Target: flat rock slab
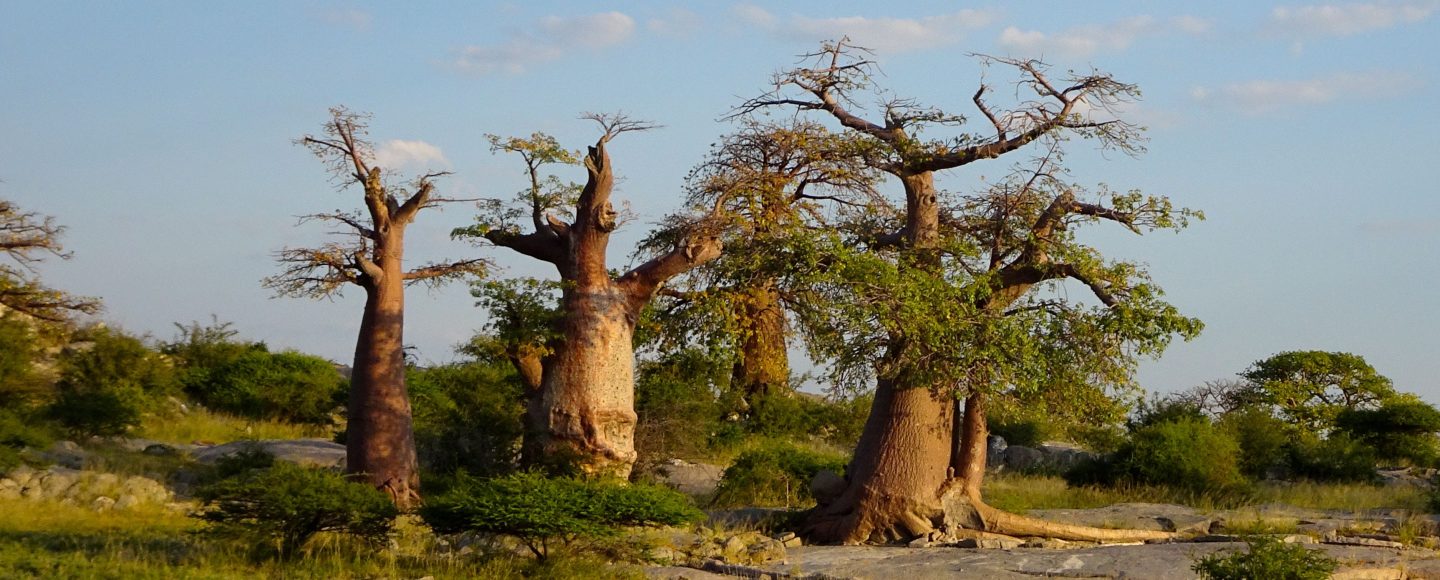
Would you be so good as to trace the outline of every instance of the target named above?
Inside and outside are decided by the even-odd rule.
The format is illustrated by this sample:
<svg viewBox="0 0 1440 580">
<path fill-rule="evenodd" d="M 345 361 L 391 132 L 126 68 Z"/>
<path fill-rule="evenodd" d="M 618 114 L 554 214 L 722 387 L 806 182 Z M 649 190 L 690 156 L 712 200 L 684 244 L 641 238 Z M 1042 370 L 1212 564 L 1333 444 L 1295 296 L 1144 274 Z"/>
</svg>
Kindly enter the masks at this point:
<svg viewBox="0 0 1440 580">
<path fill-rule="evenodd" d="M 1031 510 L 1025 515 L 1051 521 L 1104 528 L 1120 528 L 1200 534 L 1207 533 L 1213 519 L 1190 507 L 1171 504 L 1137 503 L 1123 503 L 1101 508 L 1087 509 L 1063 509 Z"/>
<path fill-rule="evenodd" d="M 272 455 L 278 460 L 305 466 L 336 468 L 344 466 L 346 457 L 345 446 L 323 439 L 295 439 L 285 440 L 239 441 L 196 450 L 192 454 L 197 463 L 213 464 L 221 458 L 238 453 L 253 446 L 257 446 Z"/>
<path fill-rule="evenodd" d="M 903 578 L 907 580 L 966 578 L 983 578 L 987 580 L 1030 579 L 1037 577 L 1140 579 L 1153 580 L 1191 580 L 1199 577 L 1189 569 L 1196 559 L 1218 552 L 1244 550 L 1244 543 L 1186 543 L 1110 546 L 1066 550 L 1032 549 L 994 550 L 943 548 L 914 549 L 899 547 L 850 546 L 808 546 L 789 550 L 786 563 L 752 568 L 754 572 L 794 578 L 875 579 Z M 1440 578 L 1440 562 L 1433 553 L 1368 547 L 1327 545 L 1316 547 L 1343 563 L 1335 578 Z"/>
</svg>

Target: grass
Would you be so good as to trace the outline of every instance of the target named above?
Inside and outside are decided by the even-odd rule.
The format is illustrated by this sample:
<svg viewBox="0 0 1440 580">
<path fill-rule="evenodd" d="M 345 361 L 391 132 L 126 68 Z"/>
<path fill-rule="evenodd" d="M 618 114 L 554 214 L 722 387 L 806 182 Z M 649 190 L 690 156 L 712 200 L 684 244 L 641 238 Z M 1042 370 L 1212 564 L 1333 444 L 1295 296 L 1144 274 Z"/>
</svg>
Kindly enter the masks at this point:
<svg viewBox="0 0 1440 580">
<path fill-rule="evenodd" d="M 983 492 L 986 502 L 997 508 L 1019 513 L 1035 509 L 1088 509 L 1129 502 L 1164 503 L 1185 505 L 1206 511 L 1274 503 L 1280 503 L 1302 508 L 1358 512 L 1380 509 L 1405 510 L 1415 512 L 1426 512 L 1426 490 L 1405 486 L 1382 487 L 1363 484 L 1302 483 L 1286 484 L 1262 484 L 1245 493 L 1201 494 L 1163 487 L 1130 485 L 1111 488 L 1094 486 L 1069 487 L 1062 478 L 1053 476 L 1032 476 L 1001 473 L 988 476 L 984 483 Z"/>
<path fill-rule="evenodd" d="M 173 444 L 186 444 L 200 442 L 218 444 L 247 439 L 329 438 L 334 434 L 330 426 L 296 424 L 273 420 L 254 420 L 211 411 L 197 406 L 188 413 L 165 417 L 148 417 L 136 435 L 140 437 Z"/>
<path fill-rule="evenodd" d="M 200 534 L 204 524 L 182 514 L 161 509 L 97 512 L 58 503 L 15 500 L 0 503 L 0 577 L 9 578 L 241 579 L 266 578 L 497 578 L 642 578 L 638 568 L 608 564 L 592 557 L 560 556 L 543 563 L 508 554 L 487 554 L 479 556 L 452 556 L 439 548 L 433 535 L 424 527 L 406 519 L 401 522 L 394 549 L 379 551 L 341 536 L 325 535 L 310 543 L 300 557 L 283 562 L 265 557 L 250 543 Z"/>
</svg>

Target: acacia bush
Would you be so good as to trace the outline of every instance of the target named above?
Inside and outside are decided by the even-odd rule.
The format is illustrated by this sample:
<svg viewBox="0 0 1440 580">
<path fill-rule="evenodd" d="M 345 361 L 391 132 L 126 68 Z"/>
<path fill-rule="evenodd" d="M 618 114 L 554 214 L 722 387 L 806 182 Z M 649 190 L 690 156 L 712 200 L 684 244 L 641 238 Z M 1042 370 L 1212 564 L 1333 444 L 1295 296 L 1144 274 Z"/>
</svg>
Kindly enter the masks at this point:
<svg viewBox="0 0 1440 580">
<path fill-rule="evenodd" d="M 1335 432 L 1322 439 L 1312 434 L 1301 434 L 1289 448 L 1289 464 L 1295 475 L 1312 481 L 1376 483 L 1379 479 L 1375 469 L 1377 459 L 1373 448 L 1343 432 Z"/>
<path fill-rule="evenodd" d="M 1181 416 L 1174 419 L 1139 426 L 1111 457 L 1083 463 L 1065 474 L 1066 481 L 1073 485 L 1103 484 L 1108 485 L 1127 483 L 1170 486 L 1196 493 L 1225 493 L 1242 489 L 1247 483 L 1240 470 L 1240 448 L 1235 439 L 1203 417 Z"/>
<path fill-rule="evenodd" d="M 234 476 L 200 487 L 197 493 L 205 507 L 197 516 L 212 523 L 214 532 L 276 542 L 280 557 L 292 557 L 314 535 L 321 532 L 336 532 L 354 536 L 379 546 L 388 538 L 398 511 L 385 494 L 371 486 L 331 471 L 306 468 L 278 461 L 263 469 L 247 469 Z"/>
<path fill-rule="evenodd" d="M 1336 419 L 1336 431 L 1372 447 L 1380 460 L 1423 466 L 1434 466 L 1440 458 L 1440 443 L 1435 434 L 1440 431 L 1440 412 L 1432 406 L 1414 398 L 1398 399 L 1386 402 L 1376 409 L 1353 409 L 1342 411 Z"/>
<path fill-rule="evenodd" d="M 842 474 L 849 459 L 842 455 L 811 450 L 786 441 L 772 439 L 744 452 L 725 470 L 710 504 L 719 507 L 746 506 L 789 506 L 812 503 L 814 499 L 809 484 L 819 471 L 826 470 Z"/>
<path fill-rule="evenodd" d="M 1240 471 L 1248 477 L 1257 480 L 1264 479 L 1272 469 L 1286 466 L 1295 435 L 1290 424 L 1273 415 L 1269 410 L 1257 407 L 1248 407 L 1225 414 L 1219 421 L 1219 428 L 1235 439 L 1240 449 Z"/>
<path fill-rule="evenodd" d="M 262 345 L 244 351 L 216 367 L 197 371 L 186 385 L 191 395 L 208 408 L 254 419 L 277 419 L 301 423 L 324 423 L 329 421 L 331 411 L 344 403 L 347 382 L 332 363 L 322 358 L 293 351 L 270 353 Z"/>
<path fill-rule="evenodd" d="M 523 428 L 521 418 L 523 411 L 521 382 L 509 363 L 469 362 L 426 368 L 411 368 L 405 376 L 412 403 L 413 421 L 418 457 L 425 469 L 444 474 L 463 469 L 473 475 L 488 476 L 503 474 L 513 469 Z"/>
<path fill-rule="evenodd" d="M 81 335 L 83 347 L 70 347 L 59 357 L 60 379 L 56 385 L 57 397 L 49 406 L 47 413 L 74 436 L 113 436 L 123 434 L 140 423 L 142 414 L 156 409 L 163 398 L 176 392 L 172 367 L 139 339 L 114 330 L 101 327 L 87 330 Z"/>
<path fill-rule="evenodd" d="M 619 481 L 551 478 L 537 472 L 521 472 L 498 478 L 481 479 L 464 476 L 457 477 L 448 491 L 427 499 L 419 514 L 438 533 L 476 532 L 511 536 L 520 540 L 540 559 L 546 559 L 553 544 L 573 545 L 579 541 L 613 537 L 625 526 L 679 525 L 700 522 L 705 516 L 684 495 L 664 487 L 642 484 L 628 485 Z"/>
</svg>

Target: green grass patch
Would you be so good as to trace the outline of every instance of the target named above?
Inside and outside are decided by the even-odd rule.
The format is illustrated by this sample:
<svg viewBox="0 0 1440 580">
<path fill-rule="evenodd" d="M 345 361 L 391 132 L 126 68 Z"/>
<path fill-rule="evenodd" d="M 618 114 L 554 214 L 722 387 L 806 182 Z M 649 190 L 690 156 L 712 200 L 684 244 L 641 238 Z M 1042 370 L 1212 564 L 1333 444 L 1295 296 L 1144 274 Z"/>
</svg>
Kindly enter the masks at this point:
<svg viewBox="0 0 1440 580">
<path fill-rule="evenodd" d="M 212 411 L 197 406 L 188 413 L 171 416 L 146 416 L 136 436 L 168 443 L 186 444 L 200 442 L 219 444 L 248 439 L 264 440 L 269 439 L 327 438 L 334 434 L 330 426 L 290 423 L 271 419 L 259 420 L 240 417 Z"/>
</svg>

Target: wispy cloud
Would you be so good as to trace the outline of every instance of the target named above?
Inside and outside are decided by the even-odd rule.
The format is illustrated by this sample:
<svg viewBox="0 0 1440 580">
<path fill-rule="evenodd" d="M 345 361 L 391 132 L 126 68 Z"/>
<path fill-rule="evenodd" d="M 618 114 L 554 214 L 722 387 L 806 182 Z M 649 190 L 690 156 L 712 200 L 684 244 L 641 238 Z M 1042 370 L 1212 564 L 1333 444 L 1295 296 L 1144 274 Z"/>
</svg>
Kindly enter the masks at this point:
<svg viewBox="0 0 1440 580">
<path fill-rule="evenodd" d="M 1141 37 L 1161 34 L 1173 31 L 1188 34 L 1203 34 L 1211 30 L 1212 24 L 1208 19 L 1192 16 L 1181 16 L 1162 21 L 1148 15 L 1140 15 L 1105 24 L 1074 27 L 1057 33 L 1049 33 L 1010 26 L 1002 30 L 998 42 L 1001 47 L 1018 56 L 1057 58 L 1085 58 L 1101 52 L 1120 52 L 1126 50 Z"/>
<path fill-rule="evenodd" d="M 1227 85 L 1214 89 L 1203 87 L 1192 89 L 1192 97 L 1196 100 L 1234 108 L 1249 114 L 1263 114 L 1301 106 L 1322 105 L 1343 100 L 1369 100 L 1393 97 L 1419 85 L 1419 81 L 1411 76 L 1396 72 L 1381 71 L 1362 73 L 1342 73 L 1319 78 L 1295 80 L 1255 80 Z"/>
<path fill-rule="evenodd" d="M 374 154 L 377 164 L 389 170 L 401 169 L 418 171 L 433 170 L 442 170 L 450 168 L 451 164 L 438 146 L 419 140 L 389 140 L 376 147 Z"/>
<path fill-rule="evenodd" d="M 1299 37 L 1348 36 L 1395 27 L 1404 24 L 1412 24 L 1426 20 L 1440 8 L 1440 3 L 1432 0 L 1424 2 L 1385 2 L 1289 6 L 1276 7 L 1272 10 L 1270 27 L 1281 34 Z"/>
<path fill-rule="evenodd" d="M 318 12 L 318 18 L 325 23 L 334 26 L 353 29 L 361 32 L 369 30 L 373 22 L 373 17 L 369 12 L 358 9 L 331 8 Z"/>
<path fill-rule="evenodd" d="M 461 48 L 452 64 L 459 70 L 476 74 L 490 74 L 500 72 L 515 74 L 522 73 L 533 65 L 556 60 L 569 53 L 583 49 L 596 50 L 620 44 L 631 38 L 636 26 L 632 17 L 620 12 L 607 12 L 574 17 L 549 16 L 540 20 L 533 31 L 514 35 L 505 43 L 493 45 L 474 45 Z"/>
<path fill-rule="evenodd" d="M 743 23 L 766 30 L 779 36 L 812 41 L 848 36 L 854 44 L 886 53 L 895 53 L 931 49 L 955 44 L 964 39 L 966 32 L 987 26 L 995 21 L 997 15 L 993 11 L 966 9 L 954 13 L 916 18 L 876 18 L 857 16 L 821 18 L 793 15 L 781 18 L 756 5 L 742 4 L 734 7 L 733 12 Z"/>
<path fill-rule="evenodd" d="M 672 8 L 665 16 L 653 17 L 646 21 L 646 27 L 650 32 L 664 36 L 675 38 L 689 38 L 702 29 L 705 24 L 700 16 L 682 8 Z"/>
</svg>

